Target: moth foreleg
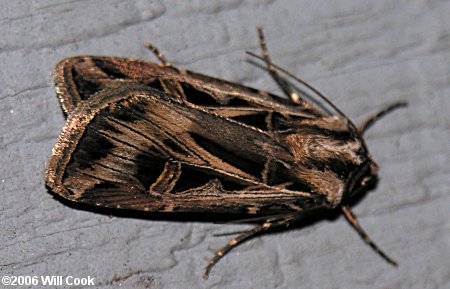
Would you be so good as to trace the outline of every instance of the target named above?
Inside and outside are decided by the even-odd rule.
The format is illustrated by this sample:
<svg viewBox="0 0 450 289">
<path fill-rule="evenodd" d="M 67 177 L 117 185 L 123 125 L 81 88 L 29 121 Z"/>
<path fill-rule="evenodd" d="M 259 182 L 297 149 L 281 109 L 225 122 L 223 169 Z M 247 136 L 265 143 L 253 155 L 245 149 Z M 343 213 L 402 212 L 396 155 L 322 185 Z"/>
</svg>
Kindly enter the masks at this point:
<svg viewBox="0 0 450 289">
<path fill-rule="evenodd" d="M 272 77 L 280 88 L 291 100 L 295 104 L 299 104 L 303 102 L 299 95 L 293 87 L 289 83 L 286 79 L 280 76 L 277 71 L 270 58 L 270 57 L 263 32 L 262 26 L 257 26 L 258 36 L 259 34 L 259 40 L 260 46 L 262 50 L 262 58 L 267 66 L 267 70 Z"/>
<path fill-rule="evenodd" d="M 203 278 L 208 279 L 210 271 L 221 258 L 222 258 L 230 251 L 241 243 L 259 234 L 262 234 L 270 229 L 274 229 L 289 225 L 289 223 L 293 221 L 293 218 L 284 218 L 280 219 L 267 221 L 261 225 L 258 226 L 250 230 L 246 231 L 242 233 L 237 237 L 233 239 L 226 245 L 216 252 L 214 257 L 210 259 L 204 273 Z"/>
</svg>

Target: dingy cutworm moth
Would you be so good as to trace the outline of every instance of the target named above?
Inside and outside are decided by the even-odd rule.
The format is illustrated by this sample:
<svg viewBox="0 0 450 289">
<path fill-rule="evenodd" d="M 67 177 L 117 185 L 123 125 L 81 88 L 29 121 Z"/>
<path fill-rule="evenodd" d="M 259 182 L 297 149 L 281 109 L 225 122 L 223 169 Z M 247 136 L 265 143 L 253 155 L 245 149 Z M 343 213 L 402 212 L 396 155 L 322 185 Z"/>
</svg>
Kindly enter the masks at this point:
<svg viewBox="0 0 450 289">
<path fill-rule="evenodd" d="M 148 45 L 163 65 L 136 60 L 114 57 L 81 56 L 65 59 L 57 65 L 55 78 L 57 94 L 67 118 L 67 122 L 54 149 L 45 176 L 46 184 L 56 193 L 67 199 L 97 206 L 156 212 L 184 212 L 246 214 L 255 216 L 263 222 L 253 229 L 243 233 L 216 253 L 207 266 L 204 277 L 207 278 L 212 267 L 232 248 L 255 235 L 274 229 L 283 228 L 298 220 L 305 214 L 320 209 L 340 209 L 350 223 L 373 249 L 391 264 L 396 263 L 383 253 L 366 234 L 347 205 L 350 198 L 373 185 L 377 178 L 377 166 L 370 156 L 362 135 L 372 123 L 386 113 L 406 103 L 396 103 L 376 114 L 358 127 L 326 98 L 307 84 L 271 62 L 260 27 L 258 29 L 263 56 L 255 56 L 266 63 L 267 70 L 290 100 L 263 91 L 173 67 L 154 46 Z M 285 74 L 310 88 L 335 110 L 333 114 L 314 106 L 279 73 Z"/>
</svg>

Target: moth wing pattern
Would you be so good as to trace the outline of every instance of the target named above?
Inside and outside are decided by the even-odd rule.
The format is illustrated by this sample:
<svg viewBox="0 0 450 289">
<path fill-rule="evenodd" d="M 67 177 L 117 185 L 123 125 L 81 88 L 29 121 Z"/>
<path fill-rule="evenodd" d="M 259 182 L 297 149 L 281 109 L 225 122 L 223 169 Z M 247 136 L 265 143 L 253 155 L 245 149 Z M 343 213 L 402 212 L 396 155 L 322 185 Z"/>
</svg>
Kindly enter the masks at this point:
<svg viewBox="0 0 450 289">
<path fill-rule="evenodd" d="M 323 198 L 306 191 L 292 190 L 291 186 L 302 186 L 290 178 L 283 164 L 291 161 L 290 155 L 274 137 L 274 131 L 259 129 L 216 114 L 213 110 L 203 109 L 179 99 L 175 99 L 160 91 L 140 85 L 130 85 L 113 88 L 106 88 L 96 93 L 86 100 L 80 102 L 70 115 L 49 163 L 46 176 L 47 184 L 57 193 L 69 199 L 100 206 L 149 211 L 185 211 L 196 212 L 209 211 L 229 213 L 250 213 L 277 214 L 319 205 L 323 202 Z M 269 159 L 271 164 L 271 170 L 266 172 L 266 179 L 262 175 Z M 269 158 L 276 155 L 277 161 Z M 210 206 L 219 202 L 221 206 Z"/>
</svg>

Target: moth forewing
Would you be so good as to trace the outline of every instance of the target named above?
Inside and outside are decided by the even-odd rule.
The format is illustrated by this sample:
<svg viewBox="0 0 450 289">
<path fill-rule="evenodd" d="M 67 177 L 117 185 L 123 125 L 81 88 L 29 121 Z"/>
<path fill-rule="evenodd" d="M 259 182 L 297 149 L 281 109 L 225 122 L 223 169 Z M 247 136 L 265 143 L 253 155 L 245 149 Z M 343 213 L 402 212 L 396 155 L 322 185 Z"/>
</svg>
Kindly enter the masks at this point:
<svg viewBox="0 0 450 289">
<path fill-rule="evenodd" d="M 284 183 L 263 183 L 261 175 L 268 157 L 278 159 L 273 165 L 279 172 L 272 169 L 271 173 L 287 174 L 284 164 L 292 161 L 289 153 L 274 138 L 273 134 L 216 115 L 207 111 L 192 109 L 159 91 L 141 86 L 130 86 L 114 89 L 105 89 L 83 102 L 72 112 L 56 146 L 47 171 L 47 184 L 56 192 L 70 199 L 95 205 L 155 211 L 161 210 L 182 211 L 215 211 L 248 213 L 251 206 L 256 213 L 261 208 L 263 213 L 271 213 L 290 210 L 292 204 L 311 202 L 317 204 L 321 196 L 291 189 Z M 164 190 L 162 178 L 176 175 Z M 222 202 L 220 208 L 210 207 L 217 200 Z M 260 200 L 253 206 L 249 205 L 255 199 Z M 235 141 L 243 145 L 235 147 Z M 149 190 L 157 186 L 159 191 Z"/>
</svg>

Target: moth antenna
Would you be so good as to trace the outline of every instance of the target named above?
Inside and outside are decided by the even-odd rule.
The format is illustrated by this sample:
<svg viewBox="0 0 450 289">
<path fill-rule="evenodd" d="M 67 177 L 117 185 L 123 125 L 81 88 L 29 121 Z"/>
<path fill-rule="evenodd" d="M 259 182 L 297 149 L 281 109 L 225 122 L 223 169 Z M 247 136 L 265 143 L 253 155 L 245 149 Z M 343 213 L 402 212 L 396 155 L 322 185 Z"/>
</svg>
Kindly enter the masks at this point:
<svg viewBox="0 0 450 289">
<path fill-rule="evenodd" d="M 276 71 L 277 69 L 313 91 L 326 102 L 342 116 L 349 120 L 351 120 L 338 108 L 323 94 L 305 81 L 296 76 L 292 73 L 287 70 L 280 67 L 276 65 L 271 61 L 263 32 L 262 26 L 258 24 L 257 29 L 260 41 L 260 46 L 262 50 L 262 56 L 259 56 L 251 52 L 247 51 L 248 54 L 262 60 L 266 63 L 268 71 L 278 84 L 283 91 L 289 96 L 294 103 L 301 103 L 301 99 L 299 95 L 294 91 L 287 81 L 280 77 Z"/>
<path fill-rule="evenodd" d="M 345 118 L 355 127 L 356 127 L 348 116 L 347 116 L 332 102 L 323 94 L 311 85 L 307 83 L 307 82 L 296 76 L 292 73 L 285 69 L 271 62 L 271 66 L 277 70 L 280 71 L 293 79 L 306 87 L 312 91 L 316 94 L 329 105 L 340 115 Z M 248 51 L 246 51 L 247 54 L 260 60 L 265 61 L 264 58 L 252 52 Z"/>
<path fill-rule="evenodd" d="M 362 124 L 357 127 L 357 131 L 358 131 L 360 135 L 362 135 L 378 120 L 389 113 L 396 109 L 407 106 L 407 102 L 398 102 L 391 104 L 382 110 L 376 113 L 365 120 Z"/>
<path fill-rule="evenodd" d="M 146 43 L 146 48 L 147 48 L 153 52 L 153 53 L 164 66 L 169 67 L 173 67 L 171 63 L 167 61 L 167 60 L 163 54 L 154 46 L 150 43 L 148 43 L 147 45 Z"/>
<path fill-rule="evenodd" d="M 220 237 L 233 235 L 240 234 L 241 234 L 247 231 L 243 230 L 240 230 L 242 231 L 235 231 L 224 233 L 219 233 L 211 235 L 214 237 Z"/>
<path fill-rule="evenodd" d="M 341 207 L 345 217 L 347 220 L 358 233 L 367 245 L 368 245 L 379 255 L 389 263 L 394 266 L 398 266 L 397 262 L 395 261 L 391 258 L 379 248 L 363 229 L 359 223 L 356 216 L 353 213 L 349 207 L 345 205 L 342 205 Z"/>
<path fill-rule="evenodd" d="M 279 228 L 280 227 L 290 225 L 288 224 L 294 220 L 293 218 L 286 218 L 282 219 L 274 220 L 267 221 L 261 225 L 260 225 L 242 233 L 237 237 L 233 239 L 226 245 L 216 252 L 214 257 L 209 261 L 204 273 L 203 278 L 208 280 L 209 274 L 211 270 L 215 265 L 221 259 L 230 251 L 241 243 L 259 234 L 261 234 L 271 229 Z"/>
<path fill-rule="evenodd" d="M 216 224 L 243 224 L 248 223 L 265 221 L 266 222 L 271 222 L 277 220 L 289 218 L 294 218 L 297 220 L 299 220 L 298 212 L 293 212 L 291 213 L 286 213 L 270 215 L 267 215 L 256 217 L 243 218 L 239 219 L 220 222 L 213 222 Z M 308 212 L 313 210 L 306 210 L 306 209 L 301 211 L 303 215 Z"/>
</svg>

